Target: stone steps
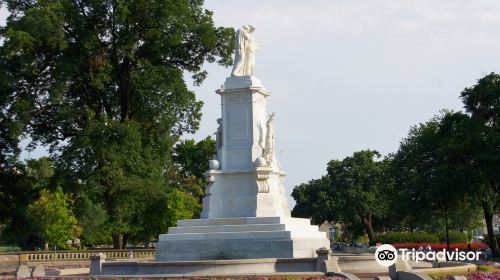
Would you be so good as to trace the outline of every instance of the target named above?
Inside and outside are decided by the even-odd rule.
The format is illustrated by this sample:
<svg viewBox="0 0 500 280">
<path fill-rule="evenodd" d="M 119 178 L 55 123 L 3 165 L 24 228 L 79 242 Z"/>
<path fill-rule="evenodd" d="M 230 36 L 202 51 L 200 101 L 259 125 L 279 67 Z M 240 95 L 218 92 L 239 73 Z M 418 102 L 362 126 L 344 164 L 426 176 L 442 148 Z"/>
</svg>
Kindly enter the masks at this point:
<svg viewBox="0 0 500 280">
<path fill-rule="evenodd" d="M 205 260 L 223 258 L 235 259 L 258 258 L 287 258 L 314 257 L 316 249 L 329 246 L 329 242 L 324 232 L 319 232 L 317 226 L 312 226 L 308 219 L 284 217 L 239 217 L 237 218 L 224 218 L 189 220 L 178 220 L 178 226 L 169 228 L 169 233 L 160 235 L 157 250 L 156 260 L 160 261 L 183 260 Z"/>
<path fill-rule="evenodd" d="M 166 241 L 189 240 L 221 240 L 244 239 L 291 239 L 291 232 L 282 230 L 283 231 L 271 231 L 239 232 L 224 232 L 202 233 L 191 233 L 169 234 L 161 234 L 158 241 Z"/>
<path fill-rule="evenodd" d="M 237 218 L 227 218 L 205 219 L 195 219 L 181 220 L 177 221 L 177 227 L 202 226 L 208 226 L 231 225 L 237 225 L 260 224 L 280 224 L 283 218 L 277 217 L 239 217 Z"/>
<path fill-rule="evenodd" d="M 325 233 L 319 232 L 317 226 L 311 226 L 309 219 L 270 217 L 245 217 L 241 218 L 225 218 L 213 219 L 181 220 L 177 222 L 179 226 L 169 228 L 168 234 L 160 235 L 160 240 L 201 240 L 224 239 L 245 239 L 249 238 L 256 239 L 267 239 L 308 238 L 326 238 Z"/>
<path fill-rule="evenodd" d="M 179 220 L 177 223 L 177 228 L 192 227 L 217 226 L 234 226 L 241 225 L 245 226 L 250 225 L 271 225 L 282 224 L 298 226 L 309 227 L 311 226 L 310 220 L 302 218 L 292 218 L 270 217 L 243 217 L 239 218 L 228 218 L 206 219 L 201 219 Z M 317 225 L 313 227 L 317 230 Z"/>
<path fill-rule="evenodd" d="M 281 231 L 286 230 L 285 224 L 250 224 L 248 225 L 230 225 L 208 226 L 200 226 L 178 227 L 170 227 L 168 231 L 169 234 L 204 233 L 227 232 L 242 232 L 247 231 L 251 232 L 262 231 Z"/>
<path fill-rule="evenodd" d="M 288 231 L 292 231 L 292 237 L 303 237 L 307 238 L 312 237 L 324 237 L 326 236 L 324 232 L 319 232 L 316 226 L 295 224 L 288 223 L 286 224 L 261 224 L 239 225 L 231 225 L 209 226 L 174 227 L 169 228 L 169 234 L 198 234 L 221 233 L 255 232 L 265 232 Z"/>
</svg>

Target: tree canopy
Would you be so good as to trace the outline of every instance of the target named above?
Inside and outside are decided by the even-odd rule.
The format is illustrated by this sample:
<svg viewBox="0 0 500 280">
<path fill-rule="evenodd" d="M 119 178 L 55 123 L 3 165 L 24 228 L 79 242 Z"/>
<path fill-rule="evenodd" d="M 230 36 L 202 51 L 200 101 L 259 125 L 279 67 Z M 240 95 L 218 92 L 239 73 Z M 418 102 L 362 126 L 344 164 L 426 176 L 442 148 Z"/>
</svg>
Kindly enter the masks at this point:
<svg viewBox="0 0 500 280">
<path fill-rule="evenodd" d="M 494 256 L 500 256 L 500 252 L 497 239 L 495 236 L 493 226 L 493 215 L 500 210 L 500 75 L 492 73 L 480 79 L 474 86 L 464 89 L 460 95 L 466 111 L 470 117 L 471 126 L 473 129 L 469 130 L 469 153 L 472 159 L 470 166 L 470 172 L 468 193 L 476 200 L 483 210 L 487 228 L 490 246 L 492 247 Z"/>
<path fill-rule="evenodd" d="M 169 199 L 178 191 L 189 193 L 190 184 L 179 182 L 179 168 L 172 158 L 174 146 L 184 133 L 193 133 L 198 128 L 202 104 L 184 82 L 184 74 L 192 75 L 195 84 L 200 84 L 207 74 L 203 67 L 206 62 L 215 62 L 223 66 L 230 65 L 234 29 L 214 26 L 211 12 L 204 9 L 202 0 L 162 1 L 144 0 L 124 1 L 110 0 L 88 1 L 64 1 L 60 0 L 18 1 L 3 1 L 10 13 L 5 27 L 0 30 L 0 34 L 3 44 L 0 48 L 0 103 L 1 125 L 0 133 L 1 165 L 13 166 L 19 153 L 18 144 L 22 136 L 29 136 L 32 140 L 28 148 L 32 149 L 39 145 L 48 147 L 56 169 L 54 179 L 64 190 L 75 194 L 76 215 L 83 217 L 96 210 L 111 234 L 116 248 L 122 248 L 128 239 L 149 238 L 157 232 L 144 232 L 153 228 L 144 221 L 144 214 L 152 208 L 153 197 L 163 197 L 164 207 L 161 211 L 168 211 Z M 92 240 L 91 234 L 84 229 L 83 234 Z M 88 216 L 82 220 L 91 226 Z M 0 189 L 7 188 L 7 184 L 1 184 Z"/>
<path fill-rule="evenodd" d="M 386 161 L 375 160 L 381 156 L 377 151 L 363 150 L 341 160 L 333 160 L 328 163 L 327 171 L 329 175 L 317 180 L 313 180 L 306 184 L 302 184 L 295 188 L 292 194 L 297 203 L 293 211 L 294 216 L 311 217 L 315 223 L 321 223 L 326 220 L 342 224 L 344 231 L 349 232 L 354 236 L 360 236 L 363 232 L 367 234 L 371 243 L 375 242 L 374 220 L 381 219 L 386 215 L 388 202 L 386 199 L 387 183 L 385 174 L 387 167 Z"/>
<path fill-rule="evenodd" d="M 407 136 L 401 142 L 398 150 L 381 161 L 372 160 L 379 153 L 368 151 L 355 152 L 352 157 L 347 157 L 342 160 L 332 160 L 328 165 L 328 176 L 295 187 L 292 194 L 297 203 L 292 214 L 299 216 L 312 218 L 314 222 L 320 223 L 325 220 L 341 224 L 345 232 L 355 237 L 366 232 L 372 242 L 377 232 L 392 231 L 436 231 L 448 233 L 449 230 L 462 231 L 479 227 L 478 219 L 482 211 L 488 234 L 489 243 L 494 255 L 498 255 L 498 244 L 493 227 L 493 215 L 499 211 L 500 141 L 499 117 L 500 109 L 500 75 L 492 73 L 478 80 L 477 84 L 465 89 L 460 96 L 464 104 L 465 112 L 444 111 L 430 120 L 412 127 Z"/>
</svg>

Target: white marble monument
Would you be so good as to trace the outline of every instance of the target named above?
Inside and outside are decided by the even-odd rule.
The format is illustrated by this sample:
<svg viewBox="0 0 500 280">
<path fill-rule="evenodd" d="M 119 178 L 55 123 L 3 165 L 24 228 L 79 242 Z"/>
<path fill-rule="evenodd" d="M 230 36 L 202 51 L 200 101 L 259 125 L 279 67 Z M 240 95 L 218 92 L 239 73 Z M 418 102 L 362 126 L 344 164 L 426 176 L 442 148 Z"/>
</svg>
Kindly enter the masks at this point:
<svg viewBox="0 0 500 280">
<path fill-rule="evenodd" d="M 275 114 L 267 115 L 266 108 L 267 98 L 271 95 L 254 75 L 256 46 L 252 37 L 254 26 L 245 26 L 239 30 L 236 37 L 234 67 L 231 75 L 216 93 L 221 96 L 222 114 L 216 134 L 217 152 L 216 158 L 210 161 L 210 169 L 205 174 L 209 184 L 204 198 L 201 219 L 179 220 L 176 227 L 169 228 L 169 233 L 160 235 L 156 250 L 156 261 L 166 261 L 269 258 L 303 258 L 314 257 L 318 248 L 329 247 L 329 241 L 324 232 L 319 232 L 317 226 L 312 226 L 308 219 L 291 218 L 284 186 L 285 175 L 275 156 L 273 122 Z"/>
</svg>

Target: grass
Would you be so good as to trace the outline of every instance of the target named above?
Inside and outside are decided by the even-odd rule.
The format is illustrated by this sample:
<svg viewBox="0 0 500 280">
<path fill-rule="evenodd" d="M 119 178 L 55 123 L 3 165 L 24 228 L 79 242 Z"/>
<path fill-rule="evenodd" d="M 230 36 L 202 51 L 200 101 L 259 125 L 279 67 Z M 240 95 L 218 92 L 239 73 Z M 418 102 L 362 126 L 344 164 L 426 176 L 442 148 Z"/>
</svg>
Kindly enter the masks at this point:
<svg viewBox="0 0 500 280">
<path fill-rule="evenodd" d="M 463 270 L 455 269 L 457 270 L 449 270 L 445 272 L 435 273 L 428 273 L 426 274 L 432 278 L 432 279 L 439 280 L 447 279 L 449 277 L 447 276 L 456 275 L 466 275 L 471 274 L 476 272 L 467 272 Z M 500 267 L 495 267 L 491 265 L 479 265 L 477 272 L 484 273 L 496 273 L 500 272 Z"/>
<path fill-rule="evenodd" d="M 462 269 L 462 270 L 457 269 L 455 270 L 449 270 L 445 272 L 433 273 L 425 273 L 433 279 L 438 280 L 446 279 L 451 275 L 465 275 L 471 273 L 467 271 Z"/>
<path fill-rule="evenodd" d="M 495 267 L 491 265 L 480 265 L 478 269 L 478 271 L 483 272 L 500 272 L 500 267 Z"/>
<path fill-rule="evenodd" d="M 21 248 L 17 247 L 17 246 L 1 245 L 0 246 L 0 253 L 5 252 L 16 252 L 21 251 Z"/>
</svg>

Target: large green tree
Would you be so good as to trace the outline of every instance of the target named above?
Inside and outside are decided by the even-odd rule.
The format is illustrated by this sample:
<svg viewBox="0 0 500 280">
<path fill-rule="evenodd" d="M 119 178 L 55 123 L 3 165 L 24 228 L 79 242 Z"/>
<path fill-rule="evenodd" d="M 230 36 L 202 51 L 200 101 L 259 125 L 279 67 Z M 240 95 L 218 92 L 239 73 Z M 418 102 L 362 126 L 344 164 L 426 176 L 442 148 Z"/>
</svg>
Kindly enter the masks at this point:
<svg viewBox="0 0 500 280">
<path fill-rule="evenodd" d="M 217 62 L 222 65 L 230 65 L 234 29 L 214 26 L 211 12 L 204 9 L 202 0 L 133 0 L 66 1 L 60 0 L 19 1 L 0 1 L 7 4 L 10 15 L 0 34 L 5 43 L 0 47 L 1 95 L 0 112 L 8 117 L 8 129 L 2 128 L 0 142 L 3 154 L 14 153 L 19 134 L 28 134 L 33 140 L 29 146 L 46 145 L 56 160 L 57 176 L 65 190 L 77 193 L 76 198 L 85 197 L 105 211 L 115 248 L 122 248 L 128 237 L 136 235 L 144 229 L 137 221 L 143 212 L 151 208 L 151 196 L 173 192 L 168 189 L 183 187 L 175 181 L 176 168 L 172 161 L 172 148 L 182 134 L 195 131 L 199 124 L 201 103 L 187 87 L 182 75 L 190 72 L 197 85 L 207 76 L 202 67 L 205 62 Z"/>
<path fill-rule="evenodd" d="M 366 233 L 371 243 L 375 243 L 376 237 L 374 225 L 382 226 L 381 220 L 385 218 L 389 202 L 387 196 L 391 183 L 387 170 L 387 160 L 376 160 L 381 156 L 377 151 L 363 150 L 341 160 L 333 160 L 329 162 L 327 167 L 328 175 L 316 180 L 312 180 L 306 184 L 302 184 L 294 188 L 292 195 L 297 202 L 292 212 L 294 216 L 313 218 L 314 223 L 321 223 L 326 220 L 342 224 L 343 230 L 354 238 Z"/>
<path fill-rule="evenodd" d="M 387 162 L 383 160 L 375 160 L 381 156 L 377 151 L 367 150 L 356 152 L 350 157 L 347 157 L 341 161 L 337 160 L 333 160 L 328 163 L 327 171 L 331 181 L 332 191 L 335 195 L 340 218 L 348 227 L 355 229 L 363 228 L 369 239 L 370 243 L 375 243 L 376 239 L 376 235 L 373 226 L 374 220 L 384 217 L 387 210 L 386 188 L 388 187 L 389 182 L 386 178 Z"/>
<path fill-rule="evenodd" d="M 468 193 L 474 197 L 483 210 L 490 246 L 492 247 L 494 256 L 500 256 L 500 251 L 498 245 L 498 241 L 495 236 L 493 226 L 493 215 L 500 210 L 500 96 L 500 75 L 492 73 L 482 78 L 473 86 L 465 89 L 461 94 L 461 98 L 470 117 L 471 127 L 468 138 L 469 147 L 468 151 L 472 159 L 468 164 L 472 170 L 469 174 L 468 189 Z"/>
<path fill-rule="evenodd" d="M 440 225 L 444 224 L 444 229 L 447 235 L 450 226 L 450 221 L 455 220 L 455 224 L 465 226 L 457 220 L 457 213 L 464 208 L 468 209 L 470 216 L 474 217 L 477 210 L 472 201 L 472 196 L 467 192 L 474 176 L 473 172 L 474 162 L 473 145 L 475 126 L 467 115 L 459 112 L 445 112 L 425 123 L 412 128 L 407 138 L 403 139 L 398 152 L 394 155 L 393 166 L 395 171 L 394 175 L 397 188 L 396 193 L 400 207 L 408 210 L 406 215 L 414 225 L 431 225 L 433 230 L 444 230 Z M 427 219 L 427 223 L 421 221 L 423 216 Z M 476 221 L 471 220 L 472 224 Z"/>
</svg>

